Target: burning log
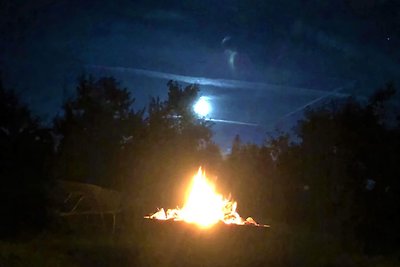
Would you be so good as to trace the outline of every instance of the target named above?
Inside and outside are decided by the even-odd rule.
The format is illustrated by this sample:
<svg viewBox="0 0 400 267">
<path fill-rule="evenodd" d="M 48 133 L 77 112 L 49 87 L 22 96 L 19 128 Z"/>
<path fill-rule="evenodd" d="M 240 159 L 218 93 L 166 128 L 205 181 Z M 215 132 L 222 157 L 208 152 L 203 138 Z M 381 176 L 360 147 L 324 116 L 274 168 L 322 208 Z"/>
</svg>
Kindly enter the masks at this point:
<svg viewBox="0 0 400 267">
<path fill-rule="evenodd" d="M 181 221 L 198 225 L 201 228 L 208 228 L 218 223 L 222 222 L 228 225 L 250 225 L 264 227 L 270 227 L 266 225 L 259 224 L 252 218 L 243 219 L 236 210 L 237 208 L 237 202 L 231 200 L 216 192 L 214 184 L 207 180 L 205 173 L 199 168 L 198 173 L 194 176 L 192 184 L 190 187 L 187 199 L 183 208 L 169 209 L 166 211 L 162 208 L 153 214 L 144 217 L 147 219 L 151 219 L 165 221 Z"/>
<path fill-rule="evenodd" d="M 237 212 L 237 202 L 225 197 L 215 191 L 215 185 L 207 180 L 204 172 L 200 168 L 191 183 L 185 203 L 182 208 L 170 209 L 161 209 L 145 218 L 150 220 L 144 221 L 143 225 L 139 228 L 145 242 L 141 250 L 141 257 L 143 266 L 240 266 L 264 265 L 264 254 L 267 250 L 265 241 L 269 226 L 260 224 L 250 217 L 244 220 Z"/>
</svg>

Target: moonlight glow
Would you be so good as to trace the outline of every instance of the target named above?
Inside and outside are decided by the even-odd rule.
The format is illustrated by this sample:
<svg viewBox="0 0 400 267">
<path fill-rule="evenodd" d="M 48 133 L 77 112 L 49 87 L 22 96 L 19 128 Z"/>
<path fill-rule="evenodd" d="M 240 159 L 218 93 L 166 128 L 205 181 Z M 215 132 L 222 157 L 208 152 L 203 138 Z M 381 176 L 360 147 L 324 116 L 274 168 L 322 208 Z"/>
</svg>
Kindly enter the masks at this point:
<svg viewBox="0 0 400 267">
<path fill-rule="evenodd" d="M 211 111 L 211 106 L 210 104 L 205 97 L 200 97 L 200 99 L 194 104 L 193 108 L 196 114 L 202 117 L 204 117 L 208 115 Z"/>
</svg>

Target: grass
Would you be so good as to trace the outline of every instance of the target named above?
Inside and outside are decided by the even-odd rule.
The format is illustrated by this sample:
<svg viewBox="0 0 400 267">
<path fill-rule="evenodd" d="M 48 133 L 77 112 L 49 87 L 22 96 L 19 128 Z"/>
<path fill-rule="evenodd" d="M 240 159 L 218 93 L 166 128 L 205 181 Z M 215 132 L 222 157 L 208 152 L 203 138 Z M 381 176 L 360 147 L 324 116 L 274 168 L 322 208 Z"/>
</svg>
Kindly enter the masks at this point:
<svg viewBox="0 0 400 267">
<path fill-rule="evenodd" d="M 229 227 L 221 225 L 206 231 L 201 231 L 190 225 L 175 223 L 156 223 L 145 221 L 136 226 L 113 235 L 109 233 L 100 232 L 84 233 L 71 232 L 67 233 L 44 233 L 28 241 L 0 241 L 0 266 L 12 267 L 27 266 L 53 267 L 128 266 L 229 266 L 286 266 L 308 266 L 354 267 L 358 266 L 369 267 L 375 266 L 384 267 L 400 266 L 399 258 L 393 257 L 368 257 L 356 251 L 345 251 L 333 236 L 328 235 L 324 236 L 302 229 L 293 230 L 283 226 L 276 226 L 266 231 L 251 227 Z"/>
<path fill-rule="evenodd" d="M 50 267 L 111 266 L 116 262 L 118 266 L 133 266 L 129 264 L 136 260 L 131 257 L 135 247 L 124 241 L 118 240 L 114 237 L 109 235 L 70 235 L 62 234 L 62 235 L 51 233 L 53 234 L 44 234 L 29 241 L 19 241 L 15 242 L 5 241 L 0 241 L 0 266 L 15 267 L 37 266 L 44 267 Z"/>
</svg>

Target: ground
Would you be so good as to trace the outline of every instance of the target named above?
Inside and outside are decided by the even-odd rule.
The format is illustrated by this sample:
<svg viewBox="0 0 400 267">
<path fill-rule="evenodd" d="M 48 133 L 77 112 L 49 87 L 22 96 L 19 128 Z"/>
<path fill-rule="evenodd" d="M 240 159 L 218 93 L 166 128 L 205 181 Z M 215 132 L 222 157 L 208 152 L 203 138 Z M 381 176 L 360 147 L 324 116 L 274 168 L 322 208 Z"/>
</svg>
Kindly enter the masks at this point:
<svg viewBox="0 0 400 267">
<path fill-rule="evenodd" d="M 381 256 L 369 257 L 355 251 L 350 253 L 343 250 L 340 244 L 334 240 L 333 236 L 324 236 L 303 230 L 292 231 L 285 227 L 272 227 L 267 229 L 248 226 L 232 226 L 220 225 L 205 231 L 191 225 L 169 222 L 165 223 L 143 220 L 144 221 L 128 231 L 113 233 L 106 232 L 88 233 L 51 231 L 43 233 L 29 240 L 11 241 L 0 241 L 0 266 L 12 267 L 17 266 L 53 266 L 67 267 L 94 266 L 243 266 L 365 266 L 399 266 L 400 262 L 395 257 Z"/>
</svg>

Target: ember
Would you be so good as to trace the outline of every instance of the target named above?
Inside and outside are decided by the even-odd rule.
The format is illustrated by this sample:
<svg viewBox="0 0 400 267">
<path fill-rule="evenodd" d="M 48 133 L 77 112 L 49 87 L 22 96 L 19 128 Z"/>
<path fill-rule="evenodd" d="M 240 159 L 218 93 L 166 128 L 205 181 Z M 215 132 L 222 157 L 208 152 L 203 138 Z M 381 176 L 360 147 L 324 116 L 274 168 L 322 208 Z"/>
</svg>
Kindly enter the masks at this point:
<svg viewBox="0 0 400 267">
<path fill-rule="evenodd" d="M 189 193 L 183 208 L 169 209 L 166 211 L 162 208 L 153 214 L 145 217 L 149 219 L 164 220 L 183 221 L 195 224 L 203 228 L 208 228 L 217 223 L 222 222 L 226 224 L 247 225 L 259 226 L 266 227 L 266 225 L 261 225 L 249 216 L 245 221 L 236 211 L 237 207 L 237 202 L 236 202 L 224 197 L 216 192 L 214 184 L 207 180 L 205 173 L 199 168 L 198 173 L 194 176 L 193 181 L 190 187 Z"/>
</svg>

